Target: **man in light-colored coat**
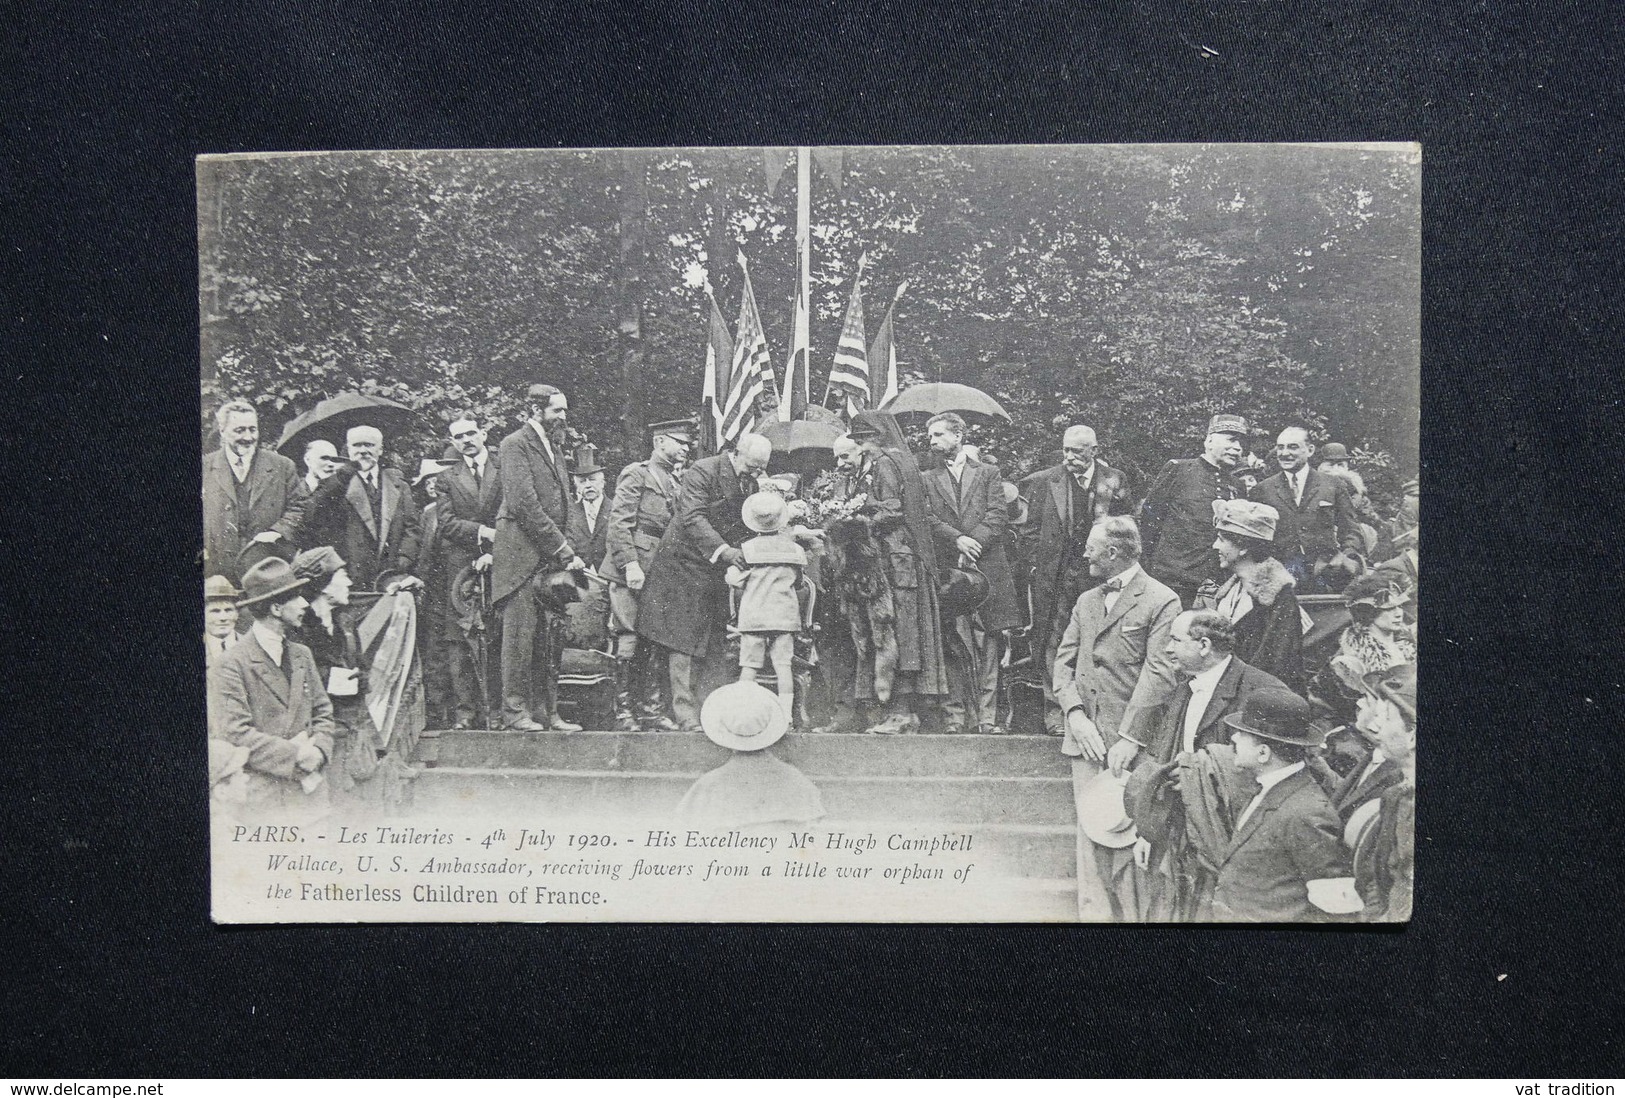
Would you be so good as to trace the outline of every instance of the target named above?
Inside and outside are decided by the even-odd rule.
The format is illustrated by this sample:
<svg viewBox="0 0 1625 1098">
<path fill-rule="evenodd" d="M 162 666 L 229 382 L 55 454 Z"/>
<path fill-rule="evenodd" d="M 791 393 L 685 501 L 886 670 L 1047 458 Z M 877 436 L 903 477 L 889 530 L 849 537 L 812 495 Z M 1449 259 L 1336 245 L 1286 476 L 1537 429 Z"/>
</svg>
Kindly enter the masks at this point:
<svg viewBox="0 0 1625 1098">
<path fill-rule="evenodd" d="M 1147 575 L 1138 563 L 1141 549 L 1136 521 L 1126 516 L 1113 516 L 1093 526 L 1084 549 L 1091 576 L 1103 581 L 1079 596 L 1057 650 L 1053 671 L 1053 690 L 1066 720 L 1062 751 L 1072 758 L 1074 791 L 1081 810 L 1086 787 L 1107 765 L 1119 775 L 1139 750 L 1138 744 L 1121 736 L 1121 730 L 1134 726 L 1144 712 L 1167 702 L 1177 679 L 1165 649 L 1174 621 L 1181 612 L 1178 597 L 1170 588 Z M 1134 920 L 1138 913 L 1123 908 L 1114 881 L 1125 870 L 1116 851 L 1097 847 L 1080 828 L 1078 834 L 1079 915 L 1082 921 Z"/>
</svg>

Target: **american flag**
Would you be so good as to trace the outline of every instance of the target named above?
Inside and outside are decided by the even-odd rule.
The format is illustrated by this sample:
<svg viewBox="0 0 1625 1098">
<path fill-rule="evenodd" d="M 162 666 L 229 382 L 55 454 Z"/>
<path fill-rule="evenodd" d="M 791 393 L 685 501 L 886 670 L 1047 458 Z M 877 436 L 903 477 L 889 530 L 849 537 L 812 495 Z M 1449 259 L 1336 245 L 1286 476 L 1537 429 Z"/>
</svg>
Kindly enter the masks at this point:
<svg viewBox="0 0 1625 1098">
<path fill-rule="evenodd" d="M 757 400 L 763 392 L 777 392 L 776 381 L 771 367 L 767 345 L 744 254 L 740 252 L 739 259 L 744 275 L 741 310 L 734 343 L 730 387 L 723 402 L 719 436 L 721 441 L 732 441 L 757 427 Z"/>
<path fill-rule="evenodd" d="M 829 378 L 825 399 L 826 407 L 834 394 L 846 395 L 849 410 L 862 410 L 870 407 L 870 378 L 869 363 L 866 355 L 863 308 L 860 285 L 867 258 L 866 254 L 860 258 L 842 331 Z"/>
</svg>

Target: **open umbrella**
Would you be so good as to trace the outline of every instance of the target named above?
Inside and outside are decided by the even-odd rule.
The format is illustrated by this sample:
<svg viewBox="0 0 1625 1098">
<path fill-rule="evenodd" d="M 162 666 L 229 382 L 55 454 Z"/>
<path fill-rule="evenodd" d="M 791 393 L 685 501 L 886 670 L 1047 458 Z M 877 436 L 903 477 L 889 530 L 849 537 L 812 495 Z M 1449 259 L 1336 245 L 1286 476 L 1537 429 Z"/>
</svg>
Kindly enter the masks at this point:
<svg viewBox="0 0 1625 1098">
<path fill-rule="evenodd" d="M 1012 422 L 1012 418 L 997 401 L 983 391 L 964 384 L 941 382 L 916 385 L 904 390 L 879 411 L 898 415 L 917 413 L 932 415 L 949 411 L 1000 420 L 1007 424 Z"/>
<path fill-rule="evenodd" d="M 310 440 L 321 436 L 340 443 L 348 428 L 359 425 L 370 425 L 382 431 L 409 428 L 418 420 L 417 413 L 395 401 L 382 397 L 353 392 L 346 392 L 322 401 L 308 411 L 296 417 L 284 426 L 276 450 L 297 458 L 299 449 Z"/>
</svg>

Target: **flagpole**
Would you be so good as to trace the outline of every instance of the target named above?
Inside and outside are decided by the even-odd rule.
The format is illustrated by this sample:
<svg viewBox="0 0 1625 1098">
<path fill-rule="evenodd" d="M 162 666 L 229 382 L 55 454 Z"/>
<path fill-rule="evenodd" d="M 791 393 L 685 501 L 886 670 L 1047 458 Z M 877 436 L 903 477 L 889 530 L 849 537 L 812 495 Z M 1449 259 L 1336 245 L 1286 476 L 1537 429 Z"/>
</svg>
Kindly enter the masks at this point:
<svg viewBox="0 0 1625 1098">
<path fill-rule="evenodd" d="M 797 234 L 799 253 L 798 290 L 802 304 L 807 313 L 806 320 L 809 330 L 811 325 L 810 274 L 810 190 L 811 164 L 810 147 L 800 145 L 797 149 Z M 803 352 L 799 382 L 803 407 L 810 403 L 810 347 Z M 780 395 L 785 407 L 793 407 L 794 399 L 789 392 Z"/>
</svg>

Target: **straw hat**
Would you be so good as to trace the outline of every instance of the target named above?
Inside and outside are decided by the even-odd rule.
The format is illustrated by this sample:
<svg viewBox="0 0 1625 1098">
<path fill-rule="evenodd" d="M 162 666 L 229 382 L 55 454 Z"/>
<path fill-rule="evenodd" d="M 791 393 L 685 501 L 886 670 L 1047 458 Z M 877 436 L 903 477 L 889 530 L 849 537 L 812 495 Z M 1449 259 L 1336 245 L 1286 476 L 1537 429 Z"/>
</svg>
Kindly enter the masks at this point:
<svg viewBox="0 0 1625 1098">
<path fill-rule="evenodd" d="M 788 727 L 788 718 L 776 694 L 753 682 L 740 681 L 720 687 L 708 696 L 701 707 L 700 723 L 706 737 L 718 745 L 732 750 L 748 752 L 766 749 L 783 737 Z"/>
</svg>

